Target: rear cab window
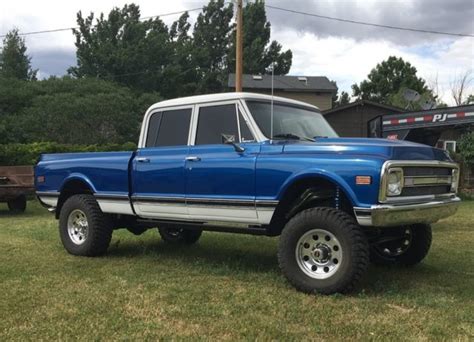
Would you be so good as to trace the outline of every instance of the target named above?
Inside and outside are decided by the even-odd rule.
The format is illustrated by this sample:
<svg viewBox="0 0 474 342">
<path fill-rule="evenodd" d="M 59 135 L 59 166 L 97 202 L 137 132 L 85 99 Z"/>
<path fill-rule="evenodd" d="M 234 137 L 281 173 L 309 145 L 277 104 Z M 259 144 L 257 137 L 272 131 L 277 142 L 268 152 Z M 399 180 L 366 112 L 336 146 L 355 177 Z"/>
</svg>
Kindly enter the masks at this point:
<svg viewBox="0 0 474 342">
<path fill-rule="evenodd" d="M 176 146 L 187 145 L 188 143 L 189 130 L 190 126 L 192 110 L 191 108 L 183 108 L 185 109 L 167 110 L 153 113 L 149 120 L 146 142 L 145 147 L 155 147 Z"/>
</svg>

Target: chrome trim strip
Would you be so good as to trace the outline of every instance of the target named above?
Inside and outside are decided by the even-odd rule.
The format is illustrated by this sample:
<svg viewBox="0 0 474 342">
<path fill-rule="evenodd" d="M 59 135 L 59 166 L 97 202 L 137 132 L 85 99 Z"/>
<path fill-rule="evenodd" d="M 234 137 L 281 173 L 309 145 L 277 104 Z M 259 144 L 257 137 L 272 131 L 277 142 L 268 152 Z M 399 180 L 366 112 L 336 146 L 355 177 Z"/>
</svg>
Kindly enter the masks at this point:
<svg viewBox="0 0 474 342">
<path fill-rule="evenodd" d="M 192 206 L 212 206 L 235 207 L 247 207 L 255 209 L 255 207 L 259 208 L 267 208 L 274 209 L 278 205 L 279 201 L 265 200 L 259 200 L 255 201 L 251 199 L 248 200 L 244 199 L 234 199 L 212 198 L 199 198 L 193 197 L 189 198 L 179 197 L 166 197 L 144 196 L 131 196 L 133 204 L 144 203 L 176 204 L 184 204 Z"/>
<path fill-rule="evenodd" d="M 45 197 L 58 197 L 60 196 L 60 192 L 54 191 L 36 191 L 36 195 L 38 196 Z"/>
<path fill-rule="evenodd" d="M 374 205 L 369 208 L 354 207 L 354 213 L 359 225 L 366 226 L 374 226 L 378 227 L 397 226 L 405 224 L 424 223 L 433 223 L 443 218 L 449 217 L 455 213 L 461 201 L 457 196 L 449 199 L 416 204 L 394 205 L 385 204 L 379 205 Z"/>
<path fill-rule="evenodd" d="M 183 197 L 165 197 L 145 196 L 132 196 L 131 198 L 134 203 L 136 202 L 145 203 L 160 203 L 166 204 L 164 203 L 173 204 L 185 204 L 185 198 Z"/>
<path fill-rule="evenodd" d="M 417 187 L 430 186 L 447 185 L 451 185 L 452 183 L 452 176 L 405 176 L 404 179 L 404 187 Z"/>
<path fill-rule="evenodd" d="M 256 200 L 256 204 L 257 208 L 275 208 L 279 203 L 279 201 L 275 200 Z"/>
<path fill-rule="evenodd" d="M 94 197 L 98 200 L 110 200 L 125 201 L 129 201 L 129 199 L 128 195 L 113 194 L 101 193 L 94 193 Z"/>
</svg>

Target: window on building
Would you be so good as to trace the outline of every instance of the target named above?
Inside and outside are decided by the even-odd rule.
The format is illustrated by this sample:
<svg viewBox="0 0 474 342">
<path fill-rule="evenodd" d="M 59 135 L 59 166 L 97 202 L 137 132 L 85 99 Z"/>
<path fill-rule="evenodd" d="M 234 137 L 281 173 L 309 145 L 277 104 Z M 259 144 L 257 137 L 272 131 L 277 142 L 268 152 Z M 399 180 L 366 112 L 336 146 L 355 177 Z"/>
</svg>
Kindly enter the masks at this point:
<svg viewBox="0 0 474 342">
<path fill-rule="evenodd" d="M 185 109 L 173 110 L 155 113 L 151 117 L 149 123 L 146 147 L 172 146 L 187 145 L 191 116 L 191 108 L 187 108 Z"/>
<path fill-rule="evenodd" d="M 455 153 L 456 151 L 456 141 L 449 140 L 447 140 L 443 142 L 444 147 L 443 145 L 444 150 Z"/>
</svg>

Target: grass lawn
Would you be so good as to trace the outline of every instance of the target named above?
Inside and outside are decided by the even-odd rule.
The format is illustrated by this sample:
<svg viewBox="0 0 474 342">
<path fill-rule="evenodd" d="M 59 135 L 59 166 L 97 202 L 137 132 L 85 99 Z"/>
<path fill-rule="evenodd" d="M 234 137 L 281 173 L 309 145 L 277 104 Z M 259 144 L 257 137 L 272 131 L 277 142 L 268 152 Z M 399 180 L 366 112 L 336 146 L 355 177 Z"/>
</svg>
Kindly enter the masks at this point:
<svg viewBox="0 0 474 342">
<path fill-rule="evenodd" d="M 185 338 L 224 339 L 297 339 L 326 340 L 356 339 L 363 340 L 474 340 L 474 202 L 465 202 L 456 216 L 434 224 L 434 239 L 432 249 L 424 263 L 412 269 L 382 268 L 371 266 L 357 292 L 349 296 L 337 295 L 329 296 L 307 295 L 295 291 L 280 274 L 276 260 L 277 238 L 273 238 L 205 232 L 198 244 L 190 247 L 176 247 L 162 243 L 156 230 L 151 230 L 140 236 L 123 231 L 115 231 L 108 255 L 100 258 L 73 257 L 67 254 L 60 243 L 56 221 L 51 214 L 31 201 L 25 215 L 10 215 L 3 204 L 0 209 L 0 340 L 69 340 Z"/>
</svg>

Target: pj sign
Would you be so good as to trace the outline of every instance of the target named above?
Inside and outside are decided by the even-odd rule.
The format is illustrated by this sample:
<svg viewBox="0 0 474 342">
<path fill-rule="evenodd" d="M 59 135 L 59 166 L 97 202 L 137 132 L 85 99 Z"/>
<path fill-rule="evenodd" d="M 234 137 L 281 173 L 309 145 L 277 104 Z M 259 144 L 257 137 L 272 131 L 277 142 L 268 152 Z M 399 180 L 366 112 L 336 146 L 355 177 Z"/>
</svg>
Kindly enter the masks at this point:
<svg viewBox="0 0 474 342">
<path fill-rule="evenodd" d="M 447 114 L 435 114 L 433 117 L 432 122 L 442 122 L 446 121 L 447 117 Z"/>
</svg>

